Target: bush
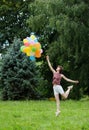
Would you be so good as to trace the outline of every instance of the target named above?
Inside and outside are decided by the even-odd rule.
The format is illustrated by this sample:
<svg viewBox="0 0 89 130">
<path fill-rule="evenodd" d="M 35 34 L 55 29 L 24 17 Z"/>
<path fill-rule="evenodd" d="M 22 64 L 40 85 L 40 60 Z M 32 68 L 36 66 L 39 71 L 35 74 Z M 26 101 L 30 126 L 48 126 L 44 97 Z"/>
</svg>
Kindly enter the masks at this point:
<svg viewBox="0 0 89 130">
<path fill-rule="evenodd" d="M 3 61 L 1 72 L 1 81 L 2 95 L 2 99 L 5 100 L 13 100 L 30 99 L 35 99 L 39 98 L 39 94 L 37 90 L 38 82 L 39 78 L 38 80 L 38 70 L 36 65 L 35 62 L 29 60 L 29 58 L 23 54 L 24 53 L 20 52 L 20 48 L 22 44 L 22 43 L 19 39 L 15 39 L 12 45 L 7 52 L 8 53 L 4 56 Z"/>
</svg>

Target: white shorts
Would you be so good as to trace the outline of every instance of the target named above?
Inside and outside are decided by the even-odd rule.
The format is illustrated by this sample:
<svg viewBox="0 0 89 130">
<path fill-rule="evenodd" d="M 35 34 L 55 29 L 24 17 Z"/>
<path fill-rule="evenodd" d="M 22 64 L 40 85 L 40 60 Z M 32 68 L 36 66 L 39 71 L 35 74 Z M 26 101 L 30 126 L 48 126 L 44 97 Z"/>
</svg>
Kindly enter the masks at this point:
<svg viewBox="0 0 89 130">
<path fill-rule="evenodd" d="M 54 95 L 58 94 L 62 94 L 60 95 L 64 94 L 64 91 L 61 85 L 54 85 L 53 87 Z"/>
</svg>

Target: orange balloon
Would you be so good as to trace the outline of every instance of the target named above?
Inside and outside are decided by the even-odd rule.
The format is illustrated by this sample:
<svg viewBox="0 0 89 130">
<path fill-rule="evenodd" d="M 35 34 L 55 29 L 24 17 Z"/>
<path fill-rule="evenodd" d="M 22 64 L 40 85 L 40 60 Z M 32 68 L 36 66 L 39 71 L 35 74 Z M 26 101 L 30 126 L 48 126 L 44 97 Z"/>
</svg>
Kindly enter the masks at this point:
<svg viewBox="0 0 89 130">
<path fill-rule="evenodd" d="M 35 44 L 34 45 L 34 46 L 36 49 L 37 50 L 41 49 L 41 46 L 39 42 Z"/>
<path fill-rule="evenodd" d="M 36 58 L 40 58 L 41 56 L 40 50 L 38 50 L 35 52 L 35 56 Z"/>
</svg>

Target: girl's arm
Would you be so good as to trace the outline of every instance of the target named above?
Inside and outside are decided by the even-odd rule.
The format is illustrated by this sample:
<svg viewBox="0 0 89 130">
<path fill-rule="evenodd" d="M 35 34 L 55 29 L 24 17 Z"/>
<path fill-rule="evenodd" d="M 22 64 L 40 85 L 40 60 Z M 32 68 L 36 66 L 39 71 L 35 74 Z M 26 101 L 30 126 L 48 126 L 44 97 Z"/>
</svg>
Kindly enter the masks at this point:
<svg viewBox="0 0 89 130">
<path fill-rule="evenodd" d="M 62 74 L 63 75 L 61 75 L 63 79 L 67 81 L 72 83 L 76 83 L 76 84 L 80 82 L 77 80 L 72 80 L 68 78 Z"/>
<path fill-rule="evenodd" d="M 49 59 L 49 56 L 46 56 L 47 62 L 50 69 L 54 74 L 55 72 L 55 71 L 52 66 Z"/>
</svg>

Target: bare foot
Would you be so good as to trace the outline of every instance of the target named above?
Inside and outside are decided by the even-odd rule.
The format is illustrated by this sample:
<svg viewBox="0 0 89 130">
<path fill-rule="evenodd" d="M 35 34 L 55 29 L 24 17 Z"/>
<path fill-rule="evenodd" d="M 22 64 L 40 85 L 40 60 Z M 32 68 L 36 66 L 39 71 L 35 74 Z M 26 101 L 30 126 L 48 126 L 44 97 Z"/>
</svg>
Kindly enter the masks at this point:
<svg viewBox="0 0 89 130">
<path fill-rule="evenodd" d="M 60 113 L 61 111 L 57 111 L 56 114 L 56 118 Z"/>
<path fill-rule="evenodd" d="M 68 85 L 68 89 L 71 89 L 69 90 L 73 89 L 73 85 L 69 86 Z"/>
</svg>

